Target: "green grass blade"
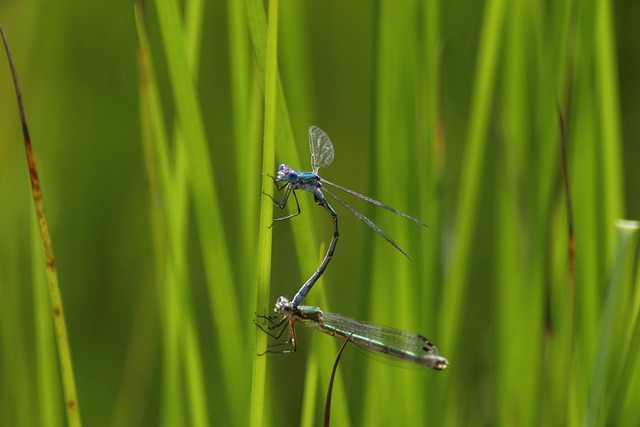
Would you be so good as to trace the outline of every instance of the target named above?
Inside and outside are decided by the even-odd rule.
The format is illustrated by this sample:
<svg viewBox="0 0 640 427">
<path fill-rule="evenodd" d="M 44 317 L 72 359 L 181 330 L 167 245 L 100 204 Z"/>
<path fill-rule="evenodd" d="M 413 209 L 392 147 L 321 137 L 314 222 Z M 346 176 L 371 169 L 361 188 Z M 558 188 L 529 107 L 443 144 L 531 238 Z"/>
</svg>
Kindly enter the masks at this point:
<svg viewBox="0 0 640 427">
<path fill-rule="evenodd" d="M 236 170 L 246 170 L 255 175 L 255 179 L 237 180 L 237 193 L 240 219 L 238 223 L 239 247 L 237 258 L 249 262 L 257 263 L 257 248 L 255 243 L 258 232 L 258 216 L 260 199 L 255 195 L 260 194 L 260 157 L 262 133 L 262 109 L 264 104 L 252 66 L 251 49 L 247 28 L 243 2 L 232 0 L 227 2 L 229 27 L 228 32 L 229 66 L 233 135 L 233 142 Z M 257 270 L 241 268 L 238 282 L 248 284 L 253 292 L 247 297 L 247 301 L 255 301 L 257 297 Z M 247 304 L 247 313 L 249 317 L 254 314 L 252 304 Z"/>
<path fill-rule="evenodd" d="M 630 311 L 628 306 L 629 284 L 638 242 L 640 227 L 637 222 L 621 221 L 617 223 L 618 236 L 611 274 L 607 288 L 607 291 L 597 344 L 597 351 L 595 364 L 589 387 L 589 397 L 584 418 L 586 426 L 607 425 L 606 418 L 607 412 L 605 407 L 614 403 L 604 399 L 615 375 L 614 367 L 619 366 L 619 353 L 617 347 L 622 330 L 619 325 L 625 327 L 628 323 Z"/>
<path fill-rule="evenodd" d="M 13 79 L 23 134 L 33 198 L 43 251 L 45 256 L 47 279 L 49 289 L 51 310 L 54 318 L 54 323 L 65 402 L 68 424 L 73 427 L 82 425 L 73 369 L 70 346 L 62 302 L 62 298 L 59 284 L 50 234 L 45 209 L 42 191 L 31 140 L 29 133 L 17 75 L 4 31 L 0 28 L 4 46 Z"/>
<path fill-rule="evenodd" d="M 456 245 L 455 252 L 452 258 L 452 264 L 456 266 L 448 273 L 444 289 L 443 304 L 446 309 L 442 312 L 443 338 L 444 344 L 449 350 L 450 357 L 454 360 L 459 351 L 457 337 L 461 316 L 463 283 L 468 273 L 464 267 L 468 264 L 471 251 L 471 231 L 478 213 L 477 204 L 483 164 L 487 141 L 487 130 L 499 50 L 498 48 L 503 32 L 505 6 L 504 0 L 491 0 L 486 5 L 483 26 L 484 31 L 480 40 L 475 84 L 471 107 L 471 123 L 467 134 L 465 155 L 462 168 L 462 181 L 458 199 L 458 215 L 455 228 L 460 237 Z"/>
<path fill-rule="evenodd" d="M 640 259 L 636 253 L 635 265 L 636 267 L 635 278 L 631 292 L 631 298 L 629 298 L 631 315 L 627 318 L 627 328 L 621 354 L 621 362 L 618 374 L 615 392 L 610 400 L 609 410 L 615 409 L 615 403 L 619 402 L 623 402 L 622 410 L 617 412 L 610 412 L 612 419 L 616 419 L 620 425 L 632 423 L 635 418 L 635 403 L 640 392 L 640 387 L 637 380 L 639 373 L 637 367 L 637 361 L 640 356 L 640 277 L 636 269 L 640 264 Z"/>
<path fill-rule="evenodd" d="M 174 425 L 183 423 L 185 418 L 181 396 L 183 392 L 180 377 L 179 339 L 180 311 L 177 284 L 180 273 L 184 282 L 184 271 L 178 264 L 180 259 L 171 255 L 179 252 L 181 248 L 173 236 L 182 234 L 176 229 L 184 226 L 177 218 L 180 212 L 179 207 L 185 204 L 176 202 L 184 198 L 185 186 L 182 180 L 172 185 L 172 175 L 170 171 L 168 145 L 161 109 L 161 104 L 157 88 L 141 5 L 135 8 L 139 40 L 140 98 L 143 136 L 142 140 L 145 154 L 145 164 L 148 176 L 151 203 L 152 233 L 154 242 L 156 278 L 161 297 L 162 341 L 163 354 L 162 363 L 162 419 L 165 425 Z M 174 202 L 165 204 L 169 209 L 163 210 L 155 201 L 162 197 L 167 197 Z M 174 218 L 173 227 L 169 228 L 169 218 Z M 175 175 L 182 178 L 185 174 L 178 170 Z"/>
<path fill-rule="evenodd" d="M 41 247 L 41 241 L 37 238 L 38 234 L 35 224 L 32 236 L 32 258 L 35 262 L 33 266 L 33 285 L 34 309 L 36 336 L 36 352 L 38 361 L 37 370 L 38 398 L 40 420 L 36 423 L 42 425 L 47 424 L 53 426 L 62 425 L 63 417 L 59 403 L 62 398 L 59 388 L 60 375 L 56 368 L 56 361 L 57 355 L 52 334 L 53 326 L 49 310 L 48 294 L 45 290 L 47 285 L 46 278 L 44 274 L 45 268 Z M 35 217 L 32 223 L 36 223 Z"/>
<path fill-rule="evenodd" d="M 278 0 L 270 0 L 269 5 L 269 15 L 266 50 L 264 104 L 265 117 L 263 143 L 262 170 L 269 170 L 275 166 L 275 142 L 276 130 L 278 67 Z M 272 239 L 271 227 L 273 215 L 273 203 L 269 197 L 263 197 L 261 205 L 259 255 L 259 284 L 257 304 L 258 308 L 268 306 L 271 265 Z M 254 356 L 250 422 L 251 426 L 261 426 L 266 424 L 264 412 L 265 403 L 266 357 L 262 357 Z M 267 345 L 267 334 L 256 328 L 255 351 L 262 353 Z"/>
<path fill-rule="evenodd" d="M 224 232 L 214 177 L 211 167 L 209 149 L 207 145 L 201 113 L 198 105 L 194 83 L 189 68 L 177 2 L 170 0 L 158 0 L 156 4 L 157 8 L 161 34 L 163 41 L 181 136 L 187 155 L 189 187 L 194 205 L 198 231 L 207 281 L 213 321 L 217 332 L 217 339 L 223 368 L 220 373 L 223 379 L 223 387 L 227 391 L 225 400 L 234 419 L 238 421 L 248 416 L 242 403 L 245 388 L 249 380 L 248 371 L 241 369 L 229 369 L 233 366 L 247 366 L 249 353 L 244 351 L 239 358 L 237 349 L 247 348 L 247 336 L 241 333 L 240 326 L 247 320 L 242 318 L 232 275 L 226 236 Z"/>
<path fill-rule="evenodd" d="M 618 86 L 618 76 L 615 41 L 615 31 L 613 26 L 612 3 L 605 0 L 596 0 L 594 6 L 595 31 L 593 39 L 595 73 L 598 101 L 600 108 L 600 138 L 606 144 L 601 144 L 603 173 L 607 179 L 603 179 L 603 194 L 605 199 L 602 205 L 604 224 L 610 224 L 622 216 L 625 209 L 625 203 L 622 195 L 621 156 L 620 152 L 621 138 Z M 605 241 L 610 252 L 615 237 L 612 232 Z"/>
</svg>

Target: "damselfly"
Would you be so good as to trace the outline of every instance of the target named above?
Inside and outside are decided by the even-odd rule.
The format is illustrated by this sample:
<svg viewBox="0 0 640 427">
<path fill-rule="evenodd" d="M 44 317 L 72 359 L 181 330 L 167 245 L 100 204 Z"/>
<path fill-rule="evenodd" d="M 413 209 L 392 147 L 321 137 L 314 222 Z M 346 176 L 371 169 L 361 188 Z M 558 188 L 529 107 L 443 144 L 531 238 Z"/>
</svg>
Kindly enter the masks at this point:
<svg viewBox="0 0 640 427">
<path fill-rule="evenodd" d="M 351 342 L 369 351 L 394 359 L 437 370 L 447 369 L 448 360 L 440 356 L 436 347 L 425 337 L 416 333 L 404 331 L 360 321 L 339 314 L 324 312 L 319 307 L 303 306 L 295 306 L 284 297 L 279 297 L 275 306 L 275 316 L 257 316 L 268 323 L 266 328 L 254 321 L 260 328 L 275 339 L 280 339 L 285 330 L 289 330 L 289 338 L 282 342 L 272 344 L 269 349 L 261 354 L 270 353 L 291 353 L 297 351 L 296 343 L 295 324 L 299 323 L 305 326 L 317 329 L 328 334 Z M 281 350 L 273 350 L 274 347 L 281 347 Z"/>
<path fill-rule="evenodd" d="M 339 235 L 337 213 L 329 203 L 322 192 L 325 191 L 354 215 L 381 236 L 409 259 L 412 259 L 398 244 L 374 223 L 364 215 L 329 191 L 324 184 L 337 188 L 363 200 L 392 212 L 421 225 L 427 226 L 417 219 L 376 200 L 334 183 L 328 181 L 318 175 L 318 170 L 331 164 L 334 158 L 334 151 L 332 143 L 326 133 L 316 126 L 310 126 L 309 131 L 309 143 L 311 154 L 311 172 L 303 172 L 297 171 L 284 164 L 279 165 L 277 175 L 273 180 L 278 190 L 286 190 L 283 199 L 279 202 L 267 194 L 279 208 L 284 209 L 290 195 L 293 194 L 296 204 L 297 212 L 286 216 L 274 219 L 274 223 L 278 221 L 289 219 L 300 214 L 300 208 L 295 190 L 304 190 L 313 194 L 315 203 L 323 207 L 331 216 L 333 220 L 333 235 L 326 255 L 318 269 L 296 294 L 291 302 L 293 307 L 297 307 L 308 293 L 311 288 L 324 272 L 333 255 Z"/>
</svg>

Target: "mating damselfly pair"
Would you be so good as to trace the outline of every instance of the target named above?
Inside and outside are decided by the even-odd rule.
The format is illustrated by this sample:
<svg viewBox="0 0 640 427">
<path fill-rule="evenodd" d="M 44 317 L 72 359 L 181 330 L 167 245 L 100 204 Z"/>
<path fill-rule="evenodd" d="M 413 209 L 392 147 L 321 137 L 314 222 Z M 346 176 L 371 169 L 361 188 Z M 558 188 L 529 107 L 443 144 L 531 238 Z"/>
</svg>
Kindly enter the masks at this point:
<svg viewBox="0 0 640 427">
<path fill-rule="evenodd" d="M 421 335 L 362 322 L 337 314 L 324 312 L 316 307 L 299 305 L 323 273 L 334 254 L 339 234 L 337 213 L 328 201 L 323 192 L 328 194 L 408 258 L 412 259 L 399 245 L 371 220 L 331 192 L 324 184 L 339 189 L 374 205 L 383 208 L 423 226 L 427 226 L 419 220 L 376 200 L 339 185 L 326 180 L 318 175 L 319 168 L 330 166 L 334 158 L 334 151 L 332 143 L 326 133 L 316 126 L 310 126 L 309 131 L 309 144 L 311 155 L 311 172 L 303 172 L 295 170 L 284 164 L 279 165 L 277 175 L 273 180 L 278 191 L 285 190 L 284 198 L 279 202 L 266 193 L 280 209 L 284 209 L 292 193 L 298 209 L 295 213 L 274 219 L 273 223 L 293 218 L 301 213 L 295 190 L 303 190 L 313 194 L 315 203 L 324 208 L 333 220 L 333 235 L 326 254 L 318 269 L 302 286 L 291 301 L 282 296 L 276 301 L 274 316 L 258 316 L 268 323 L 267 329 L 256 323 L 261 329 L 277 339 L 281 337 L 288 325 L 289 339 L 281 343 L 272 344 L 272 347 L 290 346 L 283 350 L 268 350 L 264 352 L 295 352 L 296 346 L 294 323 L 301 323 L 346 340 L 366 349 L 405 361 L 439 370 L 445 369 L 449 363 L 443 357 L 439 356 L 436 347 Z"/>
</svg>

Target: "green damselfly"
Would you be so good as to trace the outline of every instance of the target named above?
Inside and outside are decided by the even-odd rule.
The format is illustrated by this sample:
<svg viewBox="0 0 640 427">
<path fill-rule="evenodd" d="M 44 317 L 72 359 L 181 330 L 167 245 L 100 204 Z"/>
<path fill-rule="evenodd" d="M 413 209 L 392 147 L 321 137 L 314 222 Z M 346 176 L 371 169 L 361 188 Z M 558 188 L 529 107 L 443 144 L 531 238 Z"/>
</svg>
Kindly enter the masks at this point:
<svg viewBox="0 0 640 427">
<path fill-rule="evenodd" d="M 296 343 L 295 324 L 298 323 L 308 327 L 314 328 L 333 336 L 349 341 L 364 349 L 391 359 L 398 360 L 437 370 L 447 369 L 448 361 L 444 357 L 440 356 L 435 345 L 422 335 L 360 321 L 340 314 L 324 312 L 319 307 L 303 306 L 294 306 L 286 297 L 279 297 L 275 306 L 275 315 L 269 316 L 257 316 L 267 323 L 266 328 L 255 322 L 259 327 L 275 339 L 280 339 L 286 330 L 290 331 L 288 339 L 271 345 L 268 350 L 262 353 L 291 353 L 296 351 Z M 279 350 L 273 349 L 280 346 Z"/>
</svg>

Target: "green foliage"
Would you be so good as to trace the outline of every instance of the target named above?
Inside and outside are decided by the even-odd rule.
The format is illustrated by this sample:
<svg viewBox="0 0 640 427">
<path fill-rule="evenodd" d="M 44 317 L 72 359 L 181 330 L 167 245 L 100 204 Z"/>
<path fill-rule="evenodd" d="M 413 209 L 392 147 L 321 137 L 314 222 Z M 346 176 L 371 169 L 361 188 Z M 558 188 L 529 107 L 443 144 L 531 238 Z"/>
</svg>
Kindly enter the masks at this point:
<svg viewBox="0 0 640 427">
<path fill-rule="evenodd" d="M 317 267 L 331 236 L 329 216 L 300 191 L 301 216 L 269 228 L 272 218 L 292 212 L 276 210 L 262 191 L 278 197 L 270 178 L 279 162 L 308 170 L 307 128 L 316 124 L 332 138 L 336 159 L 321 175 L 424 220 L 428 229 L 353 200 L 353 205 L 383 228 L 415 259 L 410 262 L 338 205 L 341 234 L 333 260 L 304 303 L 366 321 L 425 334 L 451 363 L 444 372 L 401 369 L 380 363 L 347 346 L 337 372 L 331 416 L 334 425 L 629 425 L 636 422 L 640 385 L 638 225 L 618 219 L 640 217 L 638 151 L 634 93 L 640 93 L 634 38 L 625 34 L 638 22 L 635 9 L 605 1 L 540 3 L 493 0 L 452 5 L 435 1 L 317 2 L 244 0 L 224 2 L 158 0 L 140 5 L 105 3 L 87 7 L 71 1 L 0 5 L 0 11 L 19 74 L 52 234 L 82 416 L 85 425 L 320 425 L 331 368 L 341 341 L 298 327 L 298 353 L 258 357 L 270 340 L 252 324 L 255 314 L 270 313 L 277 295 L 292 296 Z M 41 252 L 34 226 L 26 163 L 8 67 L 0 60 L 0 109 L 0 368 L 0 425 L 61 425 L 67 422 Z M 572 211 L 571 216 L 560 153 L 565 140 Z M 566 124 L 563 138 L 557 110 Z"/>
</svg>

